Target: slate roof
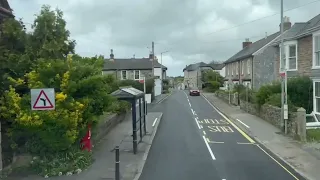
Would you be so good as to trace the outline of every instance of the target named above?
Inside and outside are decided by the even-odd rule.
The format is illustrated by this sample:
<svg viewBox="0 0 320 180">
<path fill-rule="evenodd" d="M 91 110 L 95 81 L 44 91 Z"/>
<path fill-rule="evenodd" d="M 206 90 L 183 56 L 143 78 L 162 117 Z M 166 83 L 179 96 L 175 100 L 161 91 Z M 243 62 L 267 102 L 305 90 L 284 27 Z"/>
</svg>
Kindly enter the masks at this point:
<svg viewBox="0 0 320 180">
<path fill-rule="evenodd" d="M 243 59 L 250 57 L 254 53 L 266 45 L 280 35 L 280 32 L 277 32 L 273 34 L 268 36 L 265 38 L 259 40 L 253 43 L 247 47 L 244 48 L 237 53 L 226 61 L 223 63 L 227 64 L 230 63 Z"/>
<path fill-rule="evenodd" d="M 183 69 L 183 71 L 187 70 L 188 71 L 193 71 L 199 68 L 200 67 L 210 67 L 214 70 L 221 70 L 224 66 L 224 64 L 219 64 L 209 63 L 209 64 L 202 62 L 198 62 L 200 63 L 191 64 L 187 66 L 187 67 Z"/>
<path fill-rule="evenodd" d="M 104 67 L 103 70 L 150 70 L 148 69 L 152 70 L 152 60 L 151 62 L 149 58 L 133 58 L 129 59 L 115 59 L 112 61 L 109 59 L 105 59 Z M 166 67 L 162 65 L 157 61 L 155 61 L 154 66 L 156 68 L 161 68 L 161 65 L 163 69 L 167 70 L 167 67 Z"/>
<path fill-rule="evenodd" d="M 284 41 L 294 40 L 297 39 L 301 38 L 305 36 L 311 35 L 311 33 L 319 29 L 320 29 L 320 14 L 319 14 L 307 22 L 302 22 L 296 23 L 288 30 L 283 34 Z M 282 36 L 278 37 L 272 45 L 276 45 L 280 44 L 281 40 L 281 37 Z"/>
</svg>

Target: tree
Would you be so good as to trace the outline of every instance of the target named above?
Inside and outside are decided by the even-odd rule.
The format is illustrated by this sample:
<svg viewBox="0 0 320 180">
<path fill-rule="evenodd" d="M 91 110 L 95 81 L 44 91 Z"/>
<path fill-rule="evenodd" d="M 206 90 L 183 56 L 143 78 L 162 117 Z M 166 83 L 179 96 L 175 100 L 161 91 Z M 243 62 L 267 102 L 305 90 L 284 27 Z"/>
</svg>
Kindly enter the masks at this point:
<svg viewBox="0 0 320 180">
<path fill-rule="evenodd" d="M 74 53 L 75 46 L 76 44 L 74 40 L 69 40 L 70 32 L 66 28 L 66 22 L 63 18 L 63 13 L 61 10 L 57 9 L 53 12 L 50 7 L 51 6 L 43 5 L 40 14 L 36 18 L 33 24 L 34 31 L 32 37 L 32 42 L 33 53 L 34 57 L 39 58 L 48 58 L 57 59 L 65 57 L 70 53 Z"/>
<path fill-rule="evenodd" d="M 202 70 L 201 75 L 201 79 L 203 83 L 204 81 L 204 84 L 209 84 L 211 80 L 212 81 L 215 81 L 220 83 L 220 85 L 221 87 L 224 83 L 224 78 L 219 74 L 220 73 L 212 70 Z"/>
</svg>

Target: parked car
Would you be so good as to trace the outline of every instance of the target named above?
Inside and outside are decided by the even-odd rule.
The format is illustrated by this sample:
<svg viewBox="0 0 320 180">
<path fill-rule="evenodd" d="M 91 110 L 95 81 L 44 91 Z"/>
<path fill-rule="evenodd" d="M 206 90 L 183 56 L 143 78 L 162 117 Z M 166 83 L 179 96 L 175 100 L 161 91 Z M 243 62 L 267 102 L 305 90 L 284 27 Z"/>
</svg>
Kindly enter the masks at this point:
<svg viewBox="0 0 320 180">
<path fill-rule="evenodd" d="M 200 90 L 196 88 L 191 88 L 189 94 L 191 96 L 200 96 Z"/>
</svg>

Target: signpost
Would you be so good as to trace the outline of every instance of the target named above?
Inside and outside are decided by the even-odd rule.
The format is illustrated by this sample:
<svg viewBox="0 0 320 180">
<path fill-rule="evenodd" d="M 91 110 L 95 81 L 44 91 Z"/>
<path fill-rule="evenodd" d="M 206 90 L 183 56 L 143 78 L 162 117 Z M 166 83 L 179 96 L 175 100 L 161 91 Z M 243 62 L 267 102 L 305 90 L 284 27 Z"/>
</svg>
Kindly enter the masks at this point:
<svg viewBox="0 0 320 180">
<path fill-rule="evenodd" d="M 34 110 L 54 110 L 55 108 L 55 92 L 54 88 L 45 88 L 41 89 L 31 89 L 31 109 Z"/>
</svg>

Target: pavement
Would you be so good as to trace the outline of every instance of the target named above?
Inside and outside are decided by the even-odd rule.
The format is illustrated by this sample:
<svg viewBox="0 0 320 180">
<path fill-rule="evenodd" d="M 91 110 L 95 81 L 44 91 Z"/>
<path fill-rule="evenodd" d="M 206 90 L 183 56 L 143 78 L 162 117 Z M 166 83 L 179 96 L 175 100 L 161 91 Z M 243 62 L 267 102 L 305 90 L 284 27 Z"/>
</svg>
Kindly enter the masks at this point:
<svg viewBox="0 0 320 180">
<path fill-rule="evenodd" d="M 256 116 L 249 114 L 242 110 L 237 106 L 230 105 L 218 98 L 212 93 L 202 93 L 203 96 L 219 111 L 235 124 L 250 137 L 262 146 L 265 147 L 266 151 L 271 152 L 285 164 L 289 165 L 291 170 L 292 168 L 307 179 L 314 180 L 320 179 L 319 166 L 320 168 L 320 156 L 319 143 L 303 143 L 295 140 L 282 134 L 280 130 L 274 126 L 260 118 Z"/>
<path fill-rule="evenodd" d="M 188 180 L 236 180 L 255 180 L 259 179 L 264 180 L 280 180 L 305 179 L 292 168 L 249 135 L 244 132 L 233 122 L 216 109 L 202 96 L 189 96 L 187 91 L 176 90 L 160 104 L 156 105 L 152 110 L 164 112 L 159 126 L 141 175 L 139 180 L 175 180 L 179 179 Z"/>
<path fill-rule="evenodd" d="M 110 180 L 115 179 L 115 153 L 114 148 L 119 145 L 120 149 L 120 174 L 121 180 L 131 180 L 140 176 L 146 157 L 148 153 L 162 116 L 162 112 L 149 112 L 146 119 L 147 129 L 147 133 L 139 144 L 137 154 L 133 154 L 132 133 L 132 127 L 131 114 L 127 115 L 126 119 L 120 123 L 109 132 L 99 143 L 94 146 L 93 151 L 94 158 L 95 160 L 91 167 L 81 173 L 70 176 L 51 177 L 46 179 L 59 180 Z M 29 176 L 25 177 L 20 177 L 13 180 L 43 180 L 43 177 L 35 176 Z M 139 130 L 138 133 L 137 131 L 139 141 Z"/>
</svg>

